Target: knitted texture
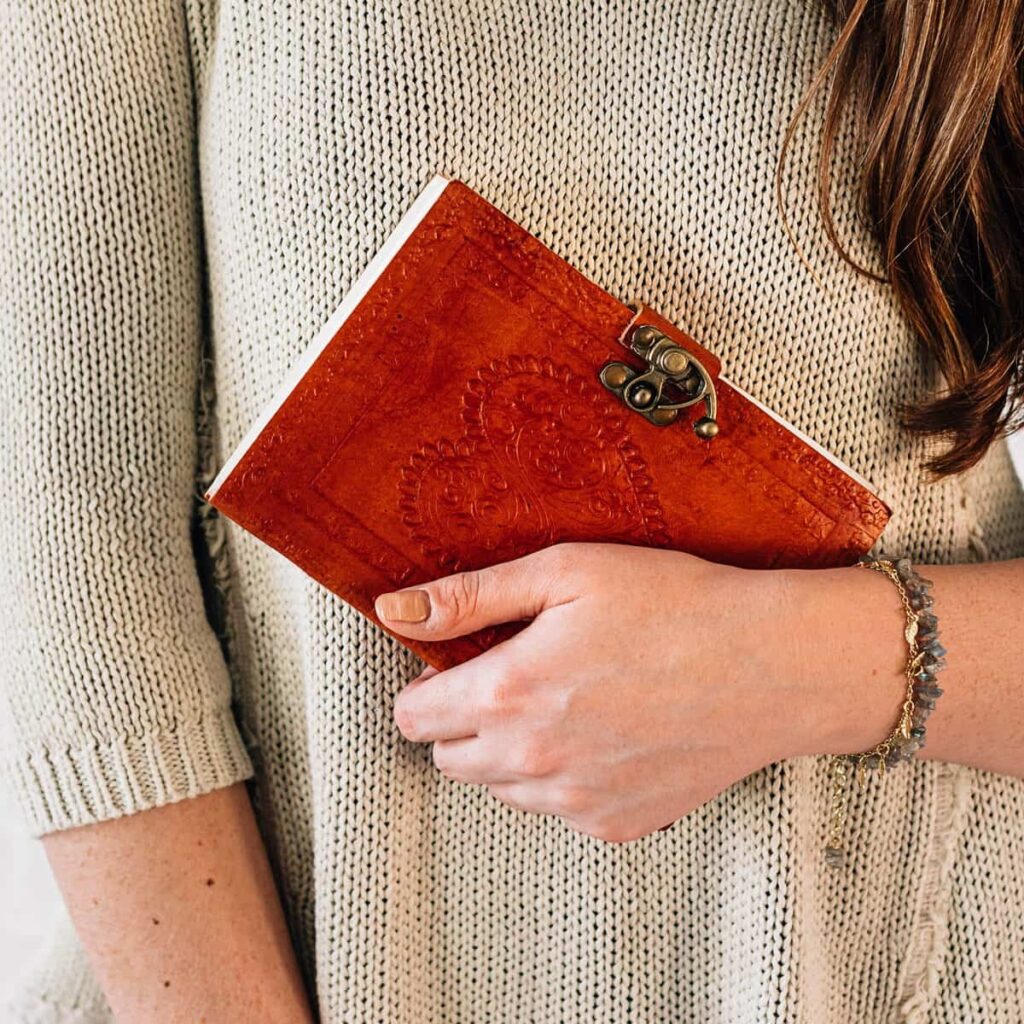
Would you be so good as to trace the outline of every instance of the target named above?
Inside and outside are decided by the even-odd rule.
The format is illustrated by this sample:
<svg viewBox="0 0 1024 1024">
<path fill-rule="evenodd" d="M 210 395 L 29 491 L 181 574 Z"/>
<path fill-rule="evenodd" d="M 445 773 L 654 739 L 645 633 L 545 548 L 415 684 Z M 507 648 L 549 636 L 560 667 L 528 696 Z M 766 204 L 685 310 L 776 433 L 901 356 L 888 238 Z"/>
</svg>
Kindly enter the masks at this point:
<svg viewBox="0 0 1024 1024">
<path fill-rule="evenodd" d="M 393 697 L 422 665 L 382 632 L 253 538 L 195 506 L 198 489 L 230 451 L 432 173 L 460 177 L 616 296 L 646 301 L 720 355 L 726 375 L 867 476 L 896 511 L 877 553 L 907 553 L 919 564 L 1024 555 L 1024 504 L 1004 445 L 963 478 L 926 483 L 923 444 L 895 427 L 895 405 L 937 385 L 888 287 L 855 274 L 826 243 L 813 202 L 817 106 L 799 136 L 783 185 L 791 221 L 820 286 L 789 243 L 772 193 L 776 161 L 787 122 L 834 32 L 815 4 L 801 0 L 530 0 L 345 0 L 158 3 L 42 0 L 0 7 L 5 88 L 0 93 L 3 334 L 0 526 L 5 768 L 37 833 L 131 812 L 231 783 L 248 774 L 302 965 L 324 1022 L 608 1024 L 626 1022 L 1010 1024 L 1024 1004 L 1024 780 L 918 760 L 850 795 L 847 869 L 823 866 L 828 790 L 823 758 L 778 761 L 738 782 L 664 833 L 619 846 L 574 833 L 558 819 L 522 814 L 433 770 L 428 747 L 405 742 L 391 720 Z M 28 986 L 19 1020 L 107 1020 L 82 957 L 57 954 Z M 852 136 L 840 138 L 837 223 L 857 259 L 878 259 L 852 203 Z"/>
</svg>

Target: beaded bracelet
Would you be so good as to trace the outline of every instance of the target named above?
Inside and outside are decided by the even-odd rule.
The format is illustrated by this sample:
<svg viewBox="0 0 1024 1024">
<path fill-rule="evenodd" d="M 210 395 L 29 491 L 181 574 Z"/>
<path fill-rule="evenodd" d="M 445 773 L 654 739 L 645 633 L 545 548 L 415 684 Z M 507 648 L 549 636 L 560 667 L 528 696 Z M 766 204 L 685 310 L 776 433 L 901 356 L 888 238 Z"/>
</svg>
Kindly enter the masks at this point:
<svg viewBox="0 0 1024 1024">
<path fill-rule="evenodd" d="M 869 750 L 856 754 L 830 755 L 828 764 L 831 781 L 830 825 L 824 859 L 829 866 L 840 867 L 845 863 L 842 835 L 847 803 L 846 781 L 848 772 L 855 765 L 859 785 L 863 788 L 868 769 L 876 769 L 879 775 L 902 761 L 908 760 L 924 745 L 926 720 L 943 691 L 936 684 L 936 674 L 945 664 L 946 651 L 938 641 L 938 620 L 932 610 L 933 600 L 929 592 L 932 583 L 915 572 L 906 558 L 892 560 L 863 557 L 857 567 L 875 570 L 888 576 L 897 587 L 906 616 L 905 636 L 908 647 L 908 657 L 905 669 L 906 692 L 898 723 L 885 739 Z"/>
</svg>

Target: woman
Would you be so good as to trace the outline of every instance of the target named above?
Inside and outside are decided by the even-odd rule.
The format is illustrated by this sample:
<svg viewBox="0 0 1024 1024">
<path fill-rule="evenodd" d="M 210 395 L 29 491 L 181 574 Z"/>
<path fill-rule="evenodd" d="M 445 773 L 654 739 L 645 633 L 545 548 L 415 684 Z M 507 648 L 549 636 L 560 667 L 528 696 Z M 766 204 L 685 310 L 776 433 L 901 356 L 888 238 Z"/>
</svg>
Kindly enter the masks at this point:
<svg viewBox="0 0 1024 1024">
<path fill-rule="evenodd" d="M 76 927 L 25 992 L 14 1019 L 77 1021 L 588 1021 L 1011 1021 L 1024 1000 L 1024 645 L 1014 627 L 1024 589 L 1024 504 L 1000 433 L 1017 406 L 1024 309 L 1022 3 L 996 0 L 847 2 L 830 11 L 803 0 L 485 3 L 468 0 L 307 3 L 39 3 L 7 5 L 3 33 L 4 418 L 2 535 L 8 775 L 49 855 Z M 902 698 L 905 645 L 898 591 L 875 572 L 749 572 L 626 545 L 567 546 L 380 602 L 396 632 L 438 638 L 494 621 L 534 618 L 515 644 L 433 676 L 399 644 L 256 541 L 208 515 L 195 497 L 432 172 L 462 178 L 616 296 L 640 297 L 721 356 L 727 375 L 870 479 L 895 512 L 877 553 L 906 554 L 931 580 L 950 664 L 923 750 L 850 795 L 845 868 L 824 863 L 829 792 L 824 755 L 868 749 L 888 733 Z M 795 130 L 775 188 L 786 129 L 823 68 Z"/>
</svg>

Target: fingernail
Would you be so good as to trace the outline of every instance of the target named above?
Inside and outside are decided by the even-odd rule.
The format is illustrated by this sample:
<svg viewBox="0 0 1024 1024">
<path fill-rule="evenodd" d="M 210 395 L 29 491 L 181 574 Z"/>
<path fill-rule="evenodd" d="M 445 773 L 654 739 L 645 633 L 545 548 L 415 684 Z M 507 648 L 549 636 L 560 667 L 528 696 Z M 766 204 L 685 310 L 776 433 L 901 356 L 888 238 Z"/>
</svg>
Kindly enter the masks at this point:
<svg viewBox="0 0 1024 1024">
<path fill-rule="evenodd" d="M 382 619 L 398 622 L 422 622 L 429 617 L 431 608 L 428 591 L 415 589 L 411 590 L 382 594 L 376 598 L 375 609 L 378 616 Z"/>
</svg>

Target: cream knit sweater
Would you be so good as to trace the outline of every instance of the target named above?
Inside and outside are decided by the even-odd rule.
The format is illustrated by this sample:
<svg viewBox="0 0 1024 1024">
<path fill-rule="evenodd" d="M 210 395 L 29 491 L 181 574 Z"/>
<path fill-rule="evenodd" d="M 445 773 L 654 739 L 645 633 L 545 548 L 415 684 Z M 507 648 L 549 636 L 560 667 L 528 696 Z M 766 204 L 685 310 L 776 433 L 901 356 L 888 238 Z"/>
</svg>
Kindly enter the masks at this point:
<svg viewBox="0 0 1024 1024">
<path fill-rule="evenodd" d="M 401 647 L 270 550 L 200 508 L 199 492 L 433 171 L 463 178 L 615 295 L 644 299 L 720 354 L 726 374 L 871 479 L 895 512 L 882 547 L 939 562 L 1024 555 L 1024 504 L 1003 445 L 969 475 L 932 486 L 922 480 L 920 445 L 894 426 L 894 403 L 936 383 L 888 289 L 854 274 L 824 242 L 812 200 L 815 116 L 799 139 L 785 191 L 798 236 L 825 287 L 819 288 L 786 239 L 771 187 L 785 122 L 832 36 L 829 24 L 809 0 L 317 0 L 13 1 L 0 5 L 0 259 L 2 346 L 0 369 L 0 625 L 4 770 L 37 834 L 131 813 L 253 776 L 255 801 L 304 968 L 325 1022 L 615 1024 L 626 1022 L 1011 1024 L 1024 1004 L 1024 781 L 944 763 L 914 762 L 852 796 L 849 869 L 835 874 L 822 864 L 827 792 L 822 758 L 777 762 L 739 782 L 668 831 L 628 845 L 604 845 L 551 819 L 521 814 L 433 770 L 428 747 L 405 742 L 391 721 L 392 698 L 419 666 Z M 13 1020 L 92 1023 L 109 1018 L 74 940 L 66 933 L 28 988 Z M 849 198 L 839 198 L 839 225 L 862 260 L 875 259 Z"/>
</svg>

